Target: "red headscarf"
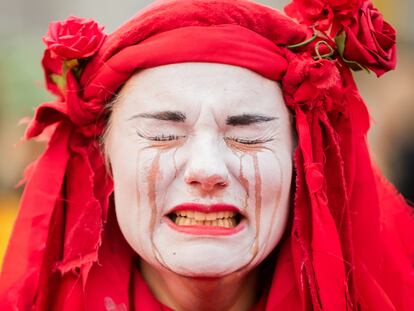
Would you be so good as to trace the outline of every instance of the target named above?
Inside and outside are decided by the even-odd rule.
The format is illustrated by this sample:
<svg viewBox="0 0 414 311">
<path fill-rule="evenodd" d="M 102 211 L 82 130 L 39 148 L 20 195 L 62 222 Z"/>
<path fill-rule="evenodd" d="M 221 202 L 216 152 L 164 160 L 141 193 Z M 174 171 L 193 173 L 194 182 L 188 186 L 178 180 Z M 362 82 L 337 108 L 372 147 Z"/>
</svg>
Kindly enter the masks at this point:
<svg viewBox="0 0 414 311">
<path fill-rule="evenodd" d="M 48 129 L 51 134 L 46 152 L 25 172 L 27 181 L 19 213 L 4 263 L 0 285 L 0 310 L 168 310 L 153 297 L 135 266 L 135 256 L 120 232 L 113 212 L 112 179 L 107 174 L 100 146 L 100 138 L 108 117 L 105 108 L 122 85 L 139 69 L 180 62 L 214 62 L 244 67 L 280 83 L 288 106 L 295 117 L 298 145 L 294 157 L 296 177 L 290 227 L 277 249 L 272 280 L 255 309 L 264 310 L 414 310 L 414 220 L 410 209 L 403 199 L 372 165 L 366 143 L 369 115 L 353 81 L 350 69 L 369 69 L 380 75 L 395 67 L 395 33 L 368 0 L 343 1 L 321 0 L 313 1 L 295 0 L 285 9 L 296 21 L 268 7 L 242 0 L 167 0 L 157 2 L 143 10 L 111 35 L 106 36 L 95 22 L 74 17 L 52 24 L 44 40 L 47 45 L 43 61 L 48 89 L 57 95 L 57 101 L 40 105 L 27 131 L 27 138 L 38 136 Z"/>
</svg>

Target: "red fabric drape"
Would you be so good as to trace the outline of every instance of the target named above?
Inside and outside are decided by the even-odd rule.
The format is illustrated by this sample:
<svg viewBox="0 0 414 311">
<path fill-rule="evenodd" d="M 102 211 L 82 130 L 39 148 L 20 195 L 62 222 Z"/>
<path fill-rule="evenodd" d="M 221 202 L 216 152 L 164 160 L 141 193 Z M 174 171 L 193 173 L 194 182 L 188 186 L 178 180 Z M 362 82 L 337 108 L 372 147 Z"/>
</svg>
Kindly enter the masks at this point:
<svg viewBox="0 0 414 311">
<path fill-rule="evenodd" d="M 99 142 L 106 120 L 104 106 L 122 85 L 136 70 L 178 62 L 215 62 L 244 67 L 280 83 L 288 106 L 295 117 L 298 145 L 294 158 L 296 177 L 292 204 L 291 229 L 279 246 L 271 284 L 257 308 L 263 310 L 408 310 L 414 309 L 413 241 L 414 223 L 411 211 L 406 203 L 372 166 L 366 143 L 366 132 L 369 126 L 369 116 L 348 69 L 341 60 L 314 60 L 310 45 L 293 52 L 286 46 L 303 41 L 311 35 L 308 30 L 275 10 L 246 1 L 196 1 L 171 0 L 158 2 L 141 12 L 107 38 L 98 52 L 90 61 L 78 79 L 72 71 L 68 72 L 66 93 L 57 102 L 40 105 L 27 132 L 28 139 L 41 134 L 46 127 L 55 126 L 48 148 L 31 169 L 16 224 L 5 260 L 0 285 L 0 310 L 103 310 L 107 309 L 168 310 L 154 298 L 133 264 L 134 254 L 120 234 L 111 207 L 112 179 L 107 175 Z M 52 285 L 56 291 L 43 289 Z"/>
</svg>

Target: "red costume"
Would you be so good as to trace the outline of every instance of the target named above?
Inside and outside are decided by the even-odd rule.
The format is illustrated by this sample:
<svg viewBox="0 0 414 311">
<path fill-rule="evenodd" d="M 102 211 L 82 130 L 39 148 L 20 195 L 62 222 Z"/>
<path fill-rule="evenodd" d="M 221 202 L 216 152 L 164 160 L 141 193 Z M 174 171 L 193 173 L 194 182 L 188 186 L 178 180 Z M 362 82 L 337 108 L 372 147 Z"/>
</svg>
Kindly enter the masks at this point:
<svg viewBox="0 0 414 311">
<path fill-rule="evenodd" d="M 52 24 L 45 40 L 47 47 L 43 61 L 48 89 L 57 95 L 57 101 L 40 105 L 26 133 L 27 138 L 36 137 L 48 129 L 50 139 L 46 151 L 26 172 L 26 185 L 19 213 L 3 267 L 0 284 L 0 310 L 168 310 L 153 297 L 135 266 L 135 255 L 120 233 L 113 211 L 111 178 L 107 174 L 100 146 L 100 137 L 108 117 L 104 108 L 123 84 L 139 69 L 180 62 L 217 62 L 244 67 L 280 83 L 288 106 L 294 116 L 298 142 L 294 157 L 296 177 L 291 212 L 291 225 L 270 260 L 274 272 L 269 284 L 263 286 L 262 296 L 255 310 L 414 310 L 414 219 L 410 207 L 371 163 L 366 141 L 366 133 L 369 127 L 369 115 L 354 83 L 350 69 L 367 69 L 381 75 L 395 66 L 395 33 L 369 1 L 295 0 L 285 10 L 291 18 L 268 7 L 242 0 L 168 0 L 157 2 L 143 10 L 112 34 L 106 36 L 95 22 L 72 17 L 63 22 Z"/>
</svg>

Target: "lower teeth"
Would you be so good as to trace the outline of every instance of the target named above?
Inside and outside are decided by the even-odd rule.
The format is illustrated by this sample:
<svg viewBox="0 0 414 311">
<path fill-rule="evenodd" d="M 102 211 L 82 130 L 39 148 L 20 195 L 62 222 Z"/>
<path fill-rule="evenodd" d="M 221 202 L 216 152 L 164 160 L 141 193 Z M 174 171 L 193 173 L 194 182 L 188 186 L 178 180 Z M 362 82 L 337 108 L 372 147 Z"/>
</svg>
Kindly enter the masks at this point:
<svg viewBox="0 0 414 311">
<path fill-rule="evenodd" d="M 193 218 L 182 217 L 178 216 L 175 220 L 175 224 L 181 226 L 192 226 L 196 225 L 209 226 L 214 226 L 227 228 L 231 228 L 236 227 L 237 223 L 236 219 L 234 217 L 221 219 L 213 220 L 201 220 L 199 221 Z"/>
</svg>

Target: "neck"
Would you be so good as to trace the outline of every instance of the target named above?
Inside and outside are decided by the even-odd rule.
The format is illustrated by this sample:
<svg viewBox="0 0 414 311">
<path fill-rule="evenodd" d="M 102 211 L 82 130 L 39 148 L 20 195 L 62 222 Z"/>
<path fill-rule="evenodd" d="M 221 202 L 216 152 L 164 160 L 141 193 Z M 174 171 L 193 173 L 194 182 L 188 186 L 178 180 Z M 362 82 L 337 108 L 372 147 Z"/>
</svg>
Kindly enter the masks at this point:
<svg viewBox="0 0 414 311">
<path fill-rule="evenodd" d="M 257 299 L 257 269 L 253 270 L 246 274 L 236 272 L 221 278 L 196 278 L 186 277 L 179 275 L 167 270 L 160 271 L 155 269 L 143 260 L 141 260 L 141 272 L 144 279 L 155 296 L 161 303 L 177 311 L 203 310 L 231 311 L 248 310 L 253 306 Z"/>
</svg>

